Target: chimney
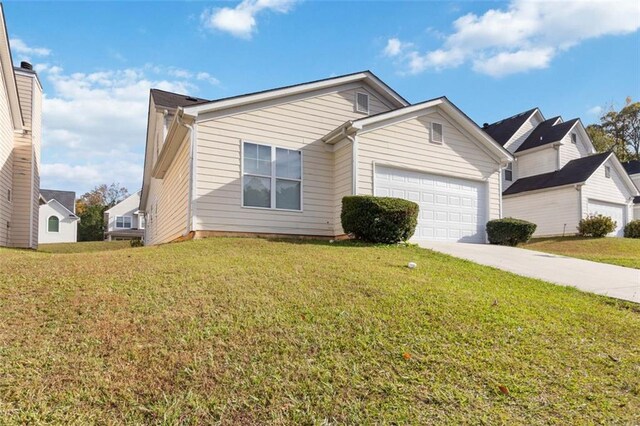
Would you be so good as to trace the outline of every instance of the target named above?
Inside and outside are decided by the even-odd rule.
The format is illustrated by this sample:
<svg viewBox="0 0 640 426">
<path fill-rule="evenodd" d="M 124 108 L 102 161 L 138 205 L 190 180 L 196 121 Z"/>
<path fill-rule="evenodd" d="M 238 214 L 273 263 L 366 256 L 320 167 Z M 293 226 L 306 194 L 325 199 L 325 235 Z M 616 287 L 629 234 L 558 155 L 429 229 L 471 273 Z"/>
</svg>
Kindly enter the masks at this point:
<svg viewBox="0 0 640 426">
<path fill-rule="evenodd" d="M 33 68 L 32 64 L 26 61 L 22 61 L 20 64 L 20 68 L 22 69 L 29 70 L 29 71 L 33 70 Z"/>
</svg>

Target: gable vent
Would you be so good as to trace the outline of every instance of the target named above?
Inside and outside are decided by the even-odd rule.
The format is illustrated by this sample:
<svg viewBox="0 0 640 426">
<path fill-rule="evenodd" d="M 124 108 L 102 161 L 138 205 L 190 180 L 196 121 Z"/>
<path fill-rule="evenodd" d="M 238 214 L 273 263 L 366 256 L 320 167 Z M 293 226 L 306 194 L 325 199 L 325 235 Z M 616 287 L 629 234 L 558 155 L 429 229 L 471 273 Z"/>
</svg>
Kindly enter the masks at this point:
<svg viewBox="0 0 640 426">
<path fill-rule="evenodd" d="M 433 122 L 435 123 L 431 123 L 431 142 L 441 144 L 443 141 L 443 128 L 442 124 Z"/>
<path fill-rule="evenodd" d="M 369 114 L 369 95 L 365 93 L 361 93 L 360 92 L 356 93 L 356 111 L 359 112 Z"/>
</svg>

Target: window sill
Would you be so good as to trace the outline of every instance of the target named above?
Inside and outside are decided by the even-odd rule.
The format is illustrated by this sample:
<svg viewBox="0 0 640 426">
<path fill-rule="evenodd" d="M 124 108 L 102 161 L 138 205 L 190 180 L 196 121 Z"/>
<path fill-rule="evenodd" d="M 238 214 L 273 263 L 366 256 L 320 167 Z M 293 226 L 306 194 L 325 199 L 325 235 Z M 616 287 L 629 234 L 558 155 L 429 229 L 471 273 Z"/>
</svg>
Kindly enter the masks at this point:
<svg viewBox="0 0 640 426">
<path fill-rule="evenodd" d="M 272 208 L 252 206 L 241 206 L 241 208 L 246 209 L 258 210 L 267 211 L 291 212 L 294 213 L 303 213 L 303 209 L 297 210 L 292 209 Z"/>
</svg>

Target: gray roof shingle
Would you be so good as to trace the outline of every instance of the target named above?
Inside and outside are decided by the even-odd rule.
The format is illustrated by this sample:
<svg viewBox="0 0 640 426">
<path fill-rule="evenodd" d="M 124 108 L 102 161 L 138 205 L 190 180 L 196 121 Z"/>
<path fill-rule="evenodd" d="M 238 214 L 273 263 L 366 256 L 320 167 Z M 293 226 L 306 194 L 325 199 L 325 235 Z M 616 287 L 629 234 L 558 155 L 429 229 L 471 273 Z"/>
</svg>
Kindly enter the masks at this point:
<svg viewBox="0 0 640 426">
<path fill-rule="evenodd" d="M 57 201 L 70 211 L 75 213 L 75 202 L 76 196 L 75 192 L 71 191 L 62 191 L 56 190 L 40 189 L 40 194 L 47 202 L 53 199 Z"/>
<path fill-rule="evenodd" d="M 558 141 L 564 138 L 573 126 L 579 119 L 573 119 L 562 123 L 554 124 L 560 117 L 554 117 L 543 122 L 538 125 L 518 148 L 515 152 L 520 152 L 529 149 L 534 148 Z"/>
<path fill-rule="evenodd" d="M 533 108 L 529 110 L 515 115 L 491 124 L 482 129 L 487 133 L 497 142 L 501 145 L 504 146 L 509 140 L 527 120 L 538 108 Z"/>
<path fill-rule="evenodd" d="M 622 163 L 623 166 L 629 175 L 638 174 L 640 174 L 640 160 L 633 160 L 628 162 Z"/>
<path fill-rule="evenodd" d="M 187 95 L 179 94 L 158 89 L 151 89 L 150 92 L 156 106 L 160 106 L 164 107 L 173 108 L 189 106 L 201 103 L 209 102 L 209 100 L 203 98 L 199 98 Z"/>
<path fill-rule="evenodd" d="M 562 169 L 552 172 L 519 179 L 503 192 L 503 195 L 512 195 L 518 193 L 550 188 L 572 184 L 584 183 L 611 154 L 610 151 L 573 160 L 567 163 Z"/>
</svg>

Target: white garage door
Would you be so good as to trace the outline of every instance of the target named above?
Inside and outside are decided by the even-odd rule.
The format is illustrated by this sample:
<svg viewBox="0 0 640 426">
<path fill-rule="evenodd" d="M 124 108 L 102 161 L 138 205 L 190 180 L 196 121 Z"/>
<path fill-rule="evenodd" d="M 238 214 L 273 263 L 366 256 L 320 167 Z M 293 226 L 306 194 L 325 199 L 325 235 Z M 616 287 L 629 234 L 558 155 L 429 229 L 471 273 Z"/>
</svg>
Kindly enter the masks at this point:
<svg viewBox="0 0 640 426">
<path fill-rule="evenodd" d="M 420 208 L 417 228 L 412 240 L 422 239 L 443 241 L 485 243 L 486 205 L 486 187 L 484 183 L 457 178 L 446 177 L 386 167 L 376 167 L 375 174 L 375 195 L 403 198 L 418 203 Z"/>
<path fill-rule="evenodd" d="M 610 236 L 623 237 L 624 232 L 624 228 L 626 224 L 626 213 L 627 207 L 624 205 L 592 200 L 588 200 L 588 214 L 599 214 L 611 217 L 616 223 L 616 230 L 608 235 Z"/>
</svg>

